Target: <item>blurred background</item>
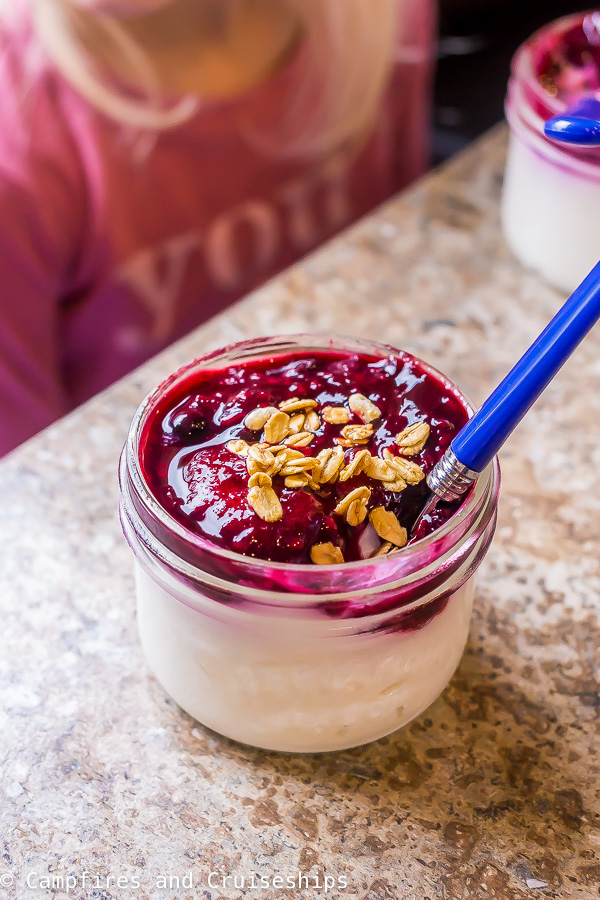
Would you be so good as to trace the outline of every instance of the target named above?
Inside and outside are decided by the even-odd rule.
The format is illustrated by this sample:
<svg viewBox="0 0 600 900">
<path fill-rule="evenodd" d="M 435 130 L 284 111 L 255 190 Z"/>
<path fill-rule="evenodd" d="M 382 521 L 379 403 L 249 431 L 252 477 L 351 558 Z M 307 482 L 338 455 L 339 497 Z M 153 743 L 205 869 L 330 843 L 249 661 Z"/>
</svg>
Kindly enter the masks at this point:
<svg viewBox="0 0 600 900">
<path fill-rule="evenodd" d="M 434 92 L 433 163 L 441 162 L 503 118 L 503 106 L 511 57 L 520 44 L 536 29 L 555 18 L 585 9 L 585 3 L 566 0 L 439 0 L 440 33 L 439 54 Z"/>
</svg>

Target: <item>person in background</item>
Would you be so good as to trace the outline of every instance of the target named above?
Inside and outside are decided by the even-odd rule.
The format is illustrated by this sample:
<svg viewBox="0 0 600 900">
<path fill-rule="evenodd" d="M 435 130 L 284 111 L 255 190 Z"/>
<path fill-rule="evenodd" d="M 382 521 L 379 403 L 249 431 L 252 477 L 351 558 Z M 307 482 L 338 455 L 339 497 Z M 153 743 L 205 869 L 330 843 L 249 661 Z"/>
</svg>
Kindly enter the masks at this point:
<svg viewBox="0 0 600 900">
<path fill-rule="evenodd" d="M 288 265 L 421 174 L 426 164 L 434 12 L 429 0 L 0 0 L 0 455 L 17 445 Z"/>
</svg>

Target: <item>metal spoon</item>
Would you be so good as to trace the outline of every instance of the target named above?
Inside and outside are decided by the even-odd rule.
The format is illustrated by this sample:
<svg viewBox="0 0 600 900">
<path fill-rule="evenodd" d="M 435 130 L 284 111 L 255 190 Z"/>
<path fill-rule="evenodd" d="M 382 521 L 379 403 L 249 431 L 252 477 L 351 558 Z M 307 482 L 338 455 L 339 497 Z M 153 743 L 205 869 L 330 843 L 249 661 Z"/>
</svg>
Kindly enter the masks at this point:
<svg viewBox="0 0 600 900">
<path fill-rule="evenodd" d="M 490 396 L 456 436 L 447 450 L 425 480 L 431 492 L 410 533 L 415 534 L 424 516 L 430 513 L 440 501 L 451 501 L 459 498 L 481 474 L 536 400 L 600 317 L 600 261 L 580 284 L 539 336 Z"/>
</svg>

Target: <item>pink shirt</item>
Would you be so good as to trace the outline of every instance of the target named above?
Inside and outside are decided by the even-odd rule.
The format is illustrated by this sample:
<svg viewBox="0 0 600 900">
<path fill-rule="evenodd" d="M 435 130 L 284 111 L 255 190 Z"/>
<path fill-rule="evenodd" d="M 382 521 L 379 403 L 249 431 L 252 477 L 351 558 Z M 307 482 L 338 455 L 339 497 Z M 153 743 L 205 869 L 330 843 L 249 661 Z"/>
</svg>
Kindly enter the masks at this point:
<svg viewBox="0 0 600 900">
<path fill-rule="evenodd" d="M 94 394 L 352 222 L 420 174 L 425 166 L 432 13 L 426 0 L 409 0 L 403 23 L 403 40 L 373 135 L 357 159 L 338 152 L 316 161 L 289 162 L 263 153 L 244 137 L 240 121 L 275 118 L 288 97 L 291 67 L 302 65 L 302 53 L 270 80 L 233 101 L 206 105 L 189 122 L 158 134 L 151 149 L 139 156 L 140 137 L 92 108 L 45 59 L 26 18 L 0 44 L 0 455 Z"/>
</svg>

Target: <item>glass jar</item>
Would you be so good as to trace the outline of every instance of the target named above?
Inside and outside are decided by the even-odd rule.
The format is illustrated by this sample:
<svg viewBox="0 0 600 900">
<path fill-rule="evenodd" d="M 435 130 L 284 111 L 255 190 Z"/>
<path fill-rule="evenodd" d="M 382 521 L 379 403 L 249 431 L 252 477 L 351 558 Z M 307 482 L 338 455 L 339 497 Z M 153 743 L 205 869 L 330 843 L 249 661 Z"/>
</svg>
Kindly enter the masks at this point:
<svg viewBox="0 0 600 900">
<path fill-rule="evenodd" d="M 522 263 L 537 270 L 551 285 L 570 293 L 598 261 L 600 254 L 600 151 L 558 144 L 544 136 L 544 124 L 550 118 L 565 112 L 566 103 L 544 89 L 536 73 L 542 54 L 592 13 L 581 13 L 561 18 L 539 30 L 522 45 L 514 56 L 505 109 L 510 128 L 510 134 L 502 203 L 502 224 L 505 237 L 512 250 Z"/>
<path fill-rule="evenodd" d="M 162 395 L 194 372 L 293 351 L 346 350 L 384 358 L 396 352 L 388 346 L 360 340 L 314 335 L 300 335 L 243 342 L 196 360 L 174 374 L 145 399 L 134 416 L 120 463 L 120 514 L 125 536 L 135 556 L 139 632 L 147 660 L 161 684 L 183 709 L 208 727 L 235 740 L 272 750 L 306 752 L 328 751 L 360 745 L 394 731 L 423 711 L 443 690 L 459 662 L 467 637 L 473 601 L 475 571 L 486 553 L 495 527 L 500 472 L 496 461 L 483 473 L 457 513 L 434 533 L 397 553 L 362 561 L 322 566 L 274 563 L 225 550 L 187 531 L 158 504 L 144 480 L 139 455 L 140 435 Z M 455 386 L 429 366 L 423 367 L 439 377 L 472 412 L 472 407 Z"/>
</svg>

